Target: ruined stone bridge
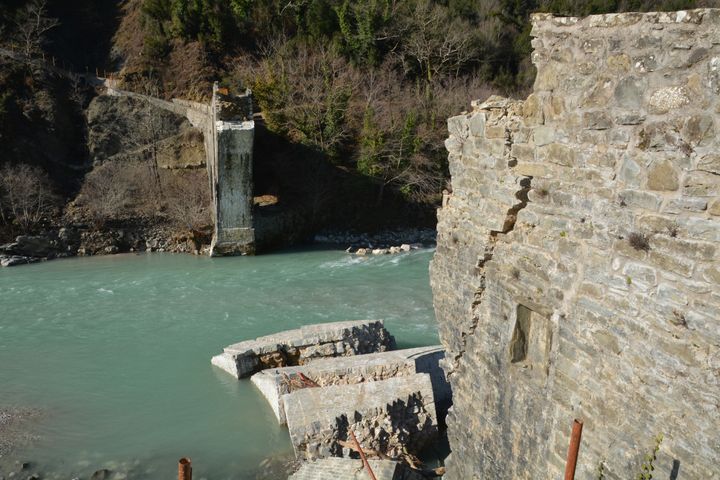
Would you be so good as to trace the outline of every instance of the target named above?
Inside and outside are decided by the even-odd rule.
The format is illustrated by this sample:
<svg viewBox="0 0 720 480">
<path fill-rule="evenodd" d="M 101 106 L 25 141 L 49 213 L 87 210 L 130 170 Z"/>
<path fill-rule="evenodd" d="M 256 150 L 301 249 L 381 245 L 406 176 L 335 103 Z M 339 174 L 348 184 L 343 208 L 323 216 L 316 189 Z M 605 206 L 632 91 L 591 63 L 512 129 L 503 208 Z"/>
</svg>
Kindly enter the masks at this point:
<svg viewBox="0 0 720 480">
<path fill-rule="evenodd" d="M 252 165 L 254 137 L 254 127 L 252 102 L 249 89 L 242 95 L 230 95 L 226 89 L 219 89 L 216 83 L 213 87 L 213 95 L 210 105 L 179 99 L 166 100 L 116 88 L 115 83 L 112 79 L 74 72 L 60 67 L 41 58 L 29 58 L 16 51 L 0 48 L 0 56 L 14 61 L 26 63 L 76 82 L 83 82 L 89 85 L 105 87 L 107 95 L 130 97 L 145 101 L 157 107 L 187 118 L 191 125 L 203 131 L 205 154 L 213 206 L 212 210 L 214 227 L 210 256 L 224 256 L 254 254 L 255 250 L 255 237 L 252 212 Z"/>
<path fill-rule="evenodd" d="M 179 99 L 168 101 L 154 97 L 117 89 L 106 83 L 107 95 L 133 97 L 150 103 L 155 106 L 187 118 L 190 124 L 203 132 L 207 167 L 213 204 L 214 233 L 211 248 L 211 256 L 224 256 L 254 254 L 255 248 L 255 238 L 252 213 L 252 158 L 254 138 L 254 122 L 252 118 L 252 103 L 249 91 L 235 97 L 214 85 L 211 105 Z"/>
</svg>

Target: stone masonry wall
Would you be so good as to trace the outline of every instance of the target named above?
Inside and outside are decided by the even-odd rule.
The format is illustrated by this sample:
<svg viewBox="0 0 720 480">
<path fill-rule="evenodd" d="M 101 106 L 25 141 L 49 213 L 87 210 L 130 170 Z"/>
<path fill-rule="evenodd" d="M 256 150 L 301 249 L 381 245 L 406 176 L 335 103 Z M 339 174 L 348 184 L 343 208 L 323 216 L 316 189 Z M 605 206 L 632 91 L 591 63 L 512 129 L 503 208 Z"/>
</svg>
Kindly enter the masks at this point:
<svg viewBox="0 0 720 480">
<path fill-rule="evenodd" d="M 605 460 L 605 479 L 634 479 L 657 434 L 664 434 L 654 478 L 720 478 L 720 190 L 720 10 L 707 9 L 673 13 L 617 14 L 576 18 L 533 17 L 533 61 L 538 70 L 533 93 L 523 102 L 494 97 L 448 122 L 452 192 L 446 195 L 439 216 L 437 251 L 430 270 L 441 339 L 447 351 L 445 368 L 453 388 L 454 406 L 448 418 L 451 455 L 446 479 L 541 479 L 562 477 L 573 417 L 585 420 L 577 478 L 597 478 L 598 463 Z"/>
</svg>

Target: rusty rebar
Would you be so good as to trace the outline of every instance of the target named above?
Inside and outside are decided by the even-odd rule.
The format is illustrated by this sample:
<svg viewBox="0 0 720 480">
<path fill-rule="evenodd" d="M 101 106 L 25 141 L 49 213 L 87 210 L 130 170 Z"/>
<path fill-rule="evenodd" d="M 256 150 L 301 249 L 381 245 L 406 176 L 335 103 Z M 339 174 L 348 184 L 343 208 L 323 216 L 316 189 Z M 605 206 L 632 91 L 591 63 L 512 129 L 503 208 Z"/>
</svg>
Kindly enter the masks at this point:
<svg viewBox="0 0 720 480">
<path fill-rule="evenodd" d="M 567 458 L 565 473 L 565 480 L 574 480 L 578 455 L 582 433 L 583 423 L 581 420 L 575 419 L 573 423 Z"/>
<path fill-rule="evenodd" d="M 191 461 L 188 457 L 184 457 L 179 460 L 178 467 L 178 480 L 192 480 L 192 466 Z"/>
<path fill-rule="evenodd" d="M 355 445 L 360 456 L 364 466 L 371 480 L 377 480 L 377 479 L 371 467 L 370 466 L 365 454 L 352 430 L 349 430 L 349 433 Z"/>
</svg>

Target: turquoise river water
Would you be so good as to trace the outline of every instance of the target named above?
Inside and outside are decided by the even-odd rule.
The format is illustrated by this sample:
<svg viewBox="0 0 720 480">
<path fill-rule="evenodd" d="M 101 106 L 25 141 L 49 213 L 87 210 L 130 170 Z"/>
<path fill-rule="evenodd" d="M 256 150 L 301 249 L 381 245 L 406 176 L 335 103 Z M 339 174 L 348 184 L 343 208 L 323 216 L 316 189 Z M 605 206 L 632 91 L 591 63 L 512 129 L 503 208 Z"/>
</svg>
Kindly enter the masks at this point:
<svg viewBox="0 0 720 480">
<path fill-rule="evenodd" d="M 428 265 L 433 251 L 423 250 L 397 255 L 360 258 L 336 251 L 307 250 L 244 258 L 215 259 L 173 254 L 125 255 L 70 259 L 0 270 L 0 406 L 20 406 L 40 409 L 43 415 L 32 424 L 32 432 L 40 438 L 29 447 L 14 453 L 17 458 L 36 463 L 41 472 L 69 479 L 76 475 L 87 478 L 94 470 L 107 467 L 132 479 L 172 479 L 176 475 L 178 457 L 191 456 L 195 479 L 257 479 L 267 459 L 288 457 L 291 449 L 286 430 L 278 426 L 267 404 L 249 381 L 239 381 L 211 366 L 210 358 L 231 343 L 307 324 L 341 320 L 381 318 L 403 348 L 438 343 L 428 279 Z"/>
</svg>

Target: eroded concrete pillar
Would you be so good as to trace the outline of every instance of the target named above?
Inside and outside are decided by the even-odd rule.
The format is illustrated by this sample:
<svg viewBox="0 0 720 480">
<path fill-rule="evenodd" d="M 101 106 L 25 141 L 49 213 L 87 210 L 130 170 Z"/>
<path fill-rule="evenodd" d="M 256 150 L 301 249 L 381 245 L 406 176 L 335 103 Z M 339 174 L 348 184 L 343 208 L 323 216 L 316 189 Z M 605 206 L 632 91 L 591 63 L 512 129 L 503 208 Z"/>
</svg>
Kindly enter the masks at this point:
<svg viewBox="0 0 720 480">
<path fill-rule="evenodd" d="M 242 96 L 232 96 L 224 89 L 220 89 L 215 85 L 212 104 L 213 127 L 213 143 L 208 162 L 213 198 L 215 227 L 210 256 L 225 256 L 253 254 L 255 250 L 255 236 L 253 226 L 252 210 L 253 188 L 252 170 L 254 131 L 254 122 L 252 118 L 252 104 L 249 90 Z"/>
</svg>

